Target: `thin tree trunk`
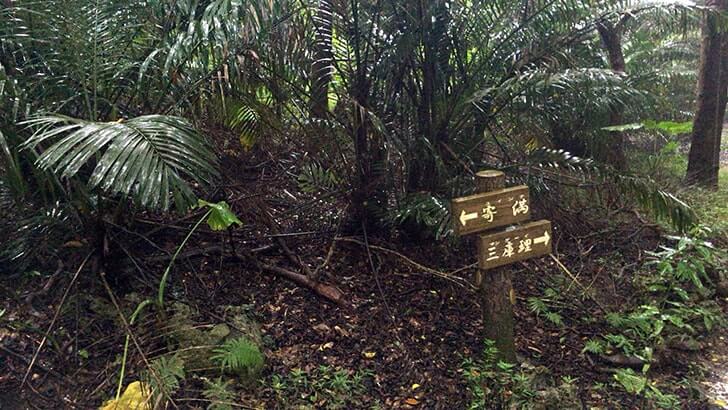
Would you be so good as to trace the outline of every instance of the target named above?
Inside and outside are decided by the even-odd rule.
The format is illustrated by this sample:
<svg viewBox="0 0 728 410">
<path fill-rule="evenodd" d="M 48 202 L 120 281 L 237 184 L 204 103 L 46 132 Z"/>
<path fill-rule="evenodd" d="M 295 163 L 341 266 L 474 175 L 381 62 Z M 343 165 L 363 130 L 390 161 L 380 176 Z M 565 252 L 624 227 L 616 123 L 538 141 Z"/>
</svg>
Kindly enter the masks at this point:
<svg viewBox="0 0 728 410">
<path fill-rule="evenodd" d="M 726 113 L 726 107 L 728 103 L 728 33 L 722 33 L 722 42 L 721 71 L 719 95 L 718 112 L 716 118 L 716 138 L 714 152 L 714 161 L 720 169 L 721 157 L 722 136 L 723 134 L 725 117 Z"/>
<path fill-rule="evenodd" d="M 332 14 L 327 1 L 319 1 L 318 11 L 315 20 L 315 41 L 314 60 L 312 64 L 311 75 L 311 90 L 310 113 L 313 118 L 326 118 L 329 109 L 328 104 L 328 91 L 332 76 L 332 70 L 333 58 L 332 47 L 333 27 Z"/>
<path fill-rule="evenodd" d="M 623 19 L 616 26 L 607 21 L 599 22 L 597 28 L 603 46 L 607 53 L 610 68 L 613 72 L 621 74 L 625 73 L 626 67 L 625 60 L 622 49 L 622 28 L 627 19 Z M 605 147 L 598 152 L 598 159 L 611 165 L 617 169 L 622 170 L 626 168 L 625 145 L 625 138 L 623 133 L 619 132 L 609 133 L 609 140 Z M 610 115 L 610 125 L 621 125 L 623 122 L 623 106 L 617 106 L 611 108 Z"/>
<path fill-rule="evenodd" d="M 722 81 L 721 66 L 723 43 L 723 36 L 720 32 L 719 13 L 728 10 L 728 0 L 709 0 L 706 5 L 713 10 L 706 13 L 703 21 L 701 55 L 698 86 L 697 108 L 694 122 L 686 181 L 689 184 L 699 185 L 714 189 L 718 188 L 719 158 L 720 143 L 718 134 L 721 130 L 722 116 L 725 112 L 725 92 L 720 90 Z"/>
</svg>

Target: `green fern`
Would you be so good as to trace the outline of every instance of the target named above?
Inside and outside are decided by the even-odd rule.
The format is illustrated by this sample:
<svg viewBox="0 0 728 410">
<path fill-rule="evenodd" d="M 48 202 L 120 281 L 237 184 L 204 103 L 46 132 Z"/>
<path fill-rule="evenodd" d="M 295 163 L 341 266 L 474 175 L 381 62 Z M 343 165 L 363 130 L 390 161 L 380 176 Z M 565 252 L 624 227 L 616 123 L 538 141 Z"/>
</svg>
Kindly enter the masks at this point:
<svg viewBox="0 0 728 410">
<path fill-rule="evenodd" d="M 450 212 L 445 202 L 431 194 L 422 193 L 411 195 L 405 198 L 394 212 L 392 219 L 394 225 L 410 233 L 413 233 L 421 237 L 430 237 L 439 240 L 448 236 L 452 233 Z"/>
<path fill-rule="evenodd" d="M 239 374 L 254 375 L 258 373 L 264 367 L 264 357 L 257 345 L 245 337 L 240 337 L 228 341 L 220 347 L 213 350 L 215 354 L 210 358 L 218 364 L 223 372 L 230 372 Z"/>
<path fill-rule="evenodd" d="M 180 387 L 181 382 L 185 379 L 184 362 L 176 355 L 174 356 L 162 356 L 155 359 L 151 362 L 150 369 L 142 375 L 146 384 L 151 387 L 152 402 L 156 403 L 165 400 L 169 400 L 172 396 Z"/>
<path fill-rule="evenodd" d="M 310 163 L 305 165 L 298 177 L 298 181 L 299 189 L 304 192 L 311 193 L 322 191 L 333 191 L 337 189 L 342 185 L 342 181 L 332 169 L 327 169 L 315 162 Z"/>
<path fill-rule="evenodd" d="M 211 402 L 207 407 L 208 410 L 233 410 L 231 403 L 235 403 L 236 397 L 235 393 L 230 388 L 232 381 L 224 381 L 221 377 L 213 381 L 205 380 L 206 389 L 203 392 L 203 396 Z"/>
<path fill-rule="evenodd" d="M 603 354 L 605 351 L 605 347 L 603 342 L 599 340 L 591 339 L 586 342 L 584 347 L 582 353 L 586 352 L 594 354 Z"/>
</svg>

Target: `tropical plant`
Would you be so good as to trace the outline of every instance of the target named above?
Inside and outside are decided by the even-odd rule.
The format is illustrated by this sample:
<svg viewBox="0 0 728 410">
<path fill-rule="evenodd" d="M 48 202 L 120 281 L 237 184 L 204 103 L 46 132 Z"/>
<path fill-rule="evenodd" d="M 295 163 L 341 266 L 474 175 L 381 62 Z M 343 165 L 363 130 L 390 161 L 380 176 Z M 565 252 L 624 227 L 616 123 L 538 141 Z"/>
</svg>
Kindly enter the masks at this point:
<svg viewBox="0 0 728 410">
<path fill-rule="evenodd" d="M 24 123 L 37 131 L 23 144 L 26 148 L 37 149 L 47 141 L 53 144 L 41 150 L 35 164 L 42 170 L 49 171 L 64 178 L 74 178 L 83 167 L 93 160 L 94 166 L 88 178 L 88 191 L 97 189 L 102 193 L 134 199 L 137 203 L 150 208 L 169 209 L 170 191 L 178 209 L 185 210 L 197 202 L 185 178 L 193 180 L 201 184 L 210 182 L 216 175 L 216 158 L 207 142 L 203 140 L 186 120 L 176 117 L 152 115 L 106 123 L 88 122 L 58 115 L 30 119 Z"/>
<path fill-rule="evenodd" d="M 262 370 L 264 363 L 264 357 L 257 345 L 244 337 L 240 337 L 226 342 L 220 347 L 214 350 L 215 355 L 211 357 L 214 362 L 218 363 L 222 371 L 250 375 L 256 375 Z"/>
</svg>

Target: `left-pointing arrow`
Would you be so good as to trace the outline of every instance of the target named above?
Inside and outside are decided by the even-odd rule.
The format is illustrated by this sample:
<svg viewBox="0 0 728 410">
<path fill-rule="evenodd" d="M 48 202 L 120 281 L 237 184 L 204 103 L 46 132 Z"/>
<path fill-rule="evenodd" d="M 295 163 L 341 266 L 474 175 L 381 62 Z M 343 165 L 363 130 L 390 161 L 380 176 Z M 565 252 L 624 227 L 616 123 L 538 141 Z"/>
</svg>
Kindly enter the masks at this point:
<svg viewBox="0 0 728 410">
<path fill-rule="evenodd" d="M 465 210 L 463 210 L 460 217 L 460 221 L 463 226 L 466 226 L 467 222 L 471 220 L 474 220 L 478 218 L 478 214 L 477 212 L 473 213 L 468 213 L 467 214 Z"/>
<path fill-rule="evenodd" d="M 548 232 L 549 231 L 545 231 L 543 236 L 535 238 L 534 241 L 535 244 L 539 244 L 542 243 L 547 246 L 551 238 Z"/>
</svg>

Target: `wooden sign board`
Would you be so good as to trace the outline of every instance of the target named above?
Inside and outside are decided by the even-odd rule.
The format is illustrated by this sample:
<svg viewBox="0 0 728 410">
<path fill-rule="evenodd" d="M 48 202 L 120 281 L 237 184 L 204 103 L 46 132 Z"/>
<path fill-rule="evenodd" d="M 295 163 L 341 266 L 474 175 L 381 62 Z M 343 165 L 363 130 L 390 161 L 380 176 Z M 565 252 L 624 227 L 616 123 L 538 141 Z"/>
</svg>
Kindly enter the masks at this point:
<svg viewBox="0 0 728 410">
<path fill-rule="evenodd" d="M 460 236 L 514 224 L 528 220 L 530 216 L 530 205 L 529 190 L 527 186 L 517 186 L 486 193 L 453 199 L 451 206 L 454 233 Z"/>
<path fill-rule="evenodd" d="M 479 267 L 485 270 L 532 258 L 546 255 L 552 253 L 552 232 L 551 221 L 542 220 L 520 226 L 512 230 L 489 235 L 482 235 L 478 241 L 479 253 Z"/>
</svg>

